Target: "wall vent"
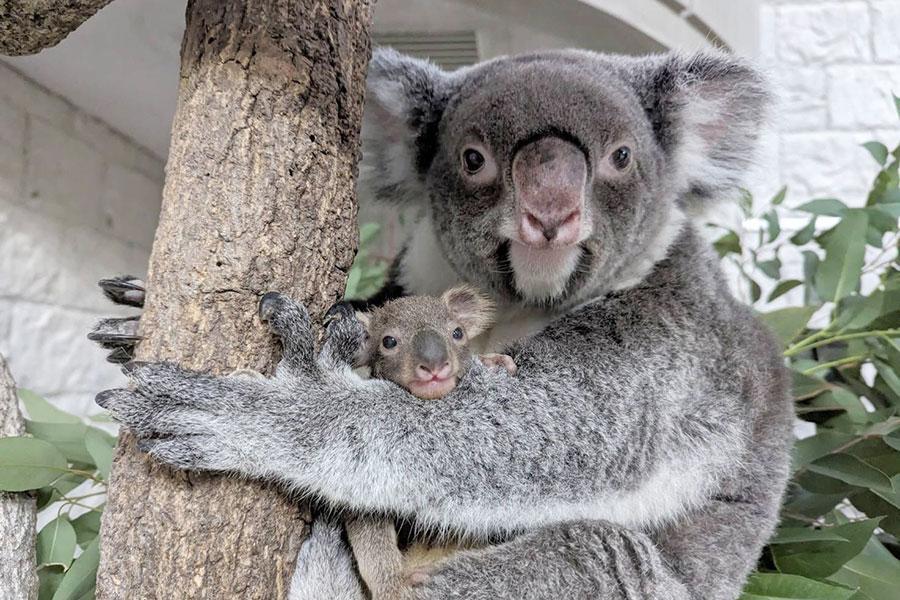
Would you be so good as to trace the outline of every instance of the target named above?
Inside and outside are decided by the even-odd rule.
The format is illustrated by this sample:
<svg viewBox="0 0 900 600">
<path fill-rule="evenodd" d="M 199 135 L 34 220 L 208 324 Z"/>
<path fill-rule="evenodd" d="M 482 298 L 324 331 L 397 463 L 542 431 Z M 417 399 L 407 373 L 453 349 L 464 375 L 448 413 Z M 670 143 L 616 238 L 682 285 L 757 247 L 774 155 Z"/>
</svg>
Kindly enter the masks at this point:
<svg viewBox="0 0 900 600">
<path fill-rule="evenodd" d="M 402 53 L 421 58 L 427 58 L 446 70 L 452 70 L 479 62 L 479 58 L 476 35 L 474 31 L 463 31 L 461 32 L 396 32 L 376 33 L 373 37 L 373 45 L 392 47 Z"/>
</svg>

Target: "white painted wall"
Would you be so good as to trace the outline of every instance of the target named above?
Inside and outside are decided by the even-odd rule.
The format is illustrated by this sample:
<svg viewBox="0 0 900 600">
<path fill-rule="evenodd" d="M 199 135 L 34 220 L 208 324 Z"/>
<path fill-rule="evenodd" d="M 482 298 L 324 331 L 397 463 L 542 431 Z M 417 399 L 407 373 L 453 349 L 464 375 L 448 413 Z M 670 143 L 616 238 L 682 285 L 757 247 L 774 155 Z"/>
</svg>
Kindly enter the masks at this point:
<svg viewBox="0 0 900 600">
<path fill-rule="evenodd" d="M 8 67 L 0 63 L 0 347 L 18 384 L 47 396 L 63 408 L 82 414 L 93 412 L 93 396 L 98 391 L 125 381 L 116 368 L 104 362 L 103 353 L 84 337 L 95 321 L 114 312 L 94 284 L 99 278 L 120 273 L 144 274 L 160 205 L 164 164 L 144 149 Z"/>
<path fill-rule="evenodd" d="M 893 147 L 900 139 L 900 125 L 890 92 L 900 95 L 900 0 L 859 0 L 837 1 L 805 0 L 768 0 L 761 8 L 759 59 L 768 69 L 782 97 L 774 142 L 768 147 L 765 172 L 769 183 L 758 186 L 757 191 L 765 199 L 783 183 L 790 187 L 789 205 L 796 205 L 815 197 L 838 197 L 851 205 L 861 205 L 878 167 L 860 144 L 875 138 Z"/>
</svg>

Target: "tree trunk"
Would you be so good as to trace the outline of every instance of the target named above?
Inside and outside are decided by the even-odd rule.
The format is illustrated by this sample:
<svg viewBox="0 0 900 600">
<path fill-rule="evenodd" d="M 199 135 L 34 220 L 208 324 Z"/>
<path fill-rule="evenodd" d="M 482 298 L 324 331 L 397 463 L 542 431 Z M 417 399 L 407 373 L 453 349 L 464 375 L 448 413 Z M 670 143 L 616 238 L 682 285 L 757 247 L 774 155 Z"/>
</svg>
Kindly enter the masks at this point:
<svg viewBox="0 0 900 600">
<path fill-rule="evenodd" d="M 36 506 L 34 497 L 27 493 L 7 494 L 0 491 L 0 598 L 20 600 L 37 598 L 38 584 L 35 560 L 35 538 Z M 0 354 L 0 437 L 21 436 L 25 433 L 24 421 L 19 410 L 14 380 L 9 372 L 4 357 Z"/>
<path fill-rule="evenodd" d="M 182 54 L 180 90 L 169 155 L 162 210 L 151 257 L 139 360 L 172 360 L 188 367 L 222 373 L 243 367 L 269 373 L 278 354 L 274 340 L 255 314 L 262 293 L 278 289 L 306 302 L 315 316 L 340 297 L 355 251 L 357 232 L 354 187 L 365 72 L 369 56 L 370 1 L 347 0 L 189 0 Z M 266 485 L 206 474 L 171 472 L 136 451 L 131 435 L 124 433 L 113 465 L 108 504 L 103 516 L 98 598 L 284 598 L 305 531 L 303 512 L 293 500 Z"/>
<path fill-rule="evenodd" d="M 108 4 L 111 0 L 0 0 L 0 54 L 12 56 L 34 54 L 57 44 L 99 10 Z"/>
</svg>

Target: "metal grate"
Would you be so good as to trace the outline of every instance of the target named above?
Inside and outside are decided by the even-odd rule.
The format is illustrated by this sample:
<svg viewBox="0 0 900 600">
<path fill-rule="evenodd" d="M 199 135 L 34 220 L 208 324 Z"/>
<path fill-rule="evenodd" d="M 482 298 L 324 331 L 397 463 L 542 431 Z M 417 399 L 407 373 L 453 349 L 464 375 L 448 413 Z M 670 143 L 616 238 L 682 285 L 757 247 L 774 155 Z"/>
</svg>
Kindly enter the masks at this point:
<svg viewBox="0 0 900 600">
<path fill-rule="evenodd" d="M 402 53 L 421 58 L 427 58 L 446 70 L 452 70 L 479 62 L 479 58 L 476 35 L 472 30 L 461 32 L 444 32 L 436 33 L 416 32 L 376 33 L 373 37 L 373 44 L 381 46 L 389 46 Z"/>
</svg>

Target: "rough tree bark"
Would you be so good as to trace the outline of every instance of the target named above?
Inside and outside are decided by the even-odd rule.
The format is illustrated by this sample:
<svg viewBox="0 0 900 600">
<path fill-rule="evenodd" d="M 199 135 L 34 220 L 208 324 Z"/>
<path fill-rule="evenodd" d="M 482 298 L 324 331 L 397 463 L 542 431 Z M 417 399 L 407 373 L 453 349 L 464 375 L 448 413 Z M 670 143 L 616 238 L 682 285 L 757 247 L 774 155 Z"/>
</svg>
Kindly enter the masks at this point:
<svg viewBox="0 0 900 600">
<path fill-rule="evenodd" d="M 256 316 L 257 299 L 268 290 L 283 290 L 308 304 L 315 315 L 340 298 L 357 240 L 354 187 L 365 72 L 369 56 L 370 1 L 349 0 L 189 0 L 183 44 L 179 99 L 173 129 L 161 215 L 149 266 L 148 293 L 137 354 L 140 360 L 172 360 L 191 368 L 223 372 L 241 368 L 270 372 L 277 353 L 275 342 Z M 290 498 L 260 484 L 226 477 L 171 472 L 138 453 L 130 436 L 124 433 L 113 465 L 108 504 L 103 516 L 98 598 L 283 598 L 286 594 L 297 551 L 305 534 L 304 513 Z"/>
<path fill-rule="evenodd" d="M 0 492 L 0 599 L 32 599 L 37 597 L 38 583 L 35 565 L 35 532 L 36 510 L 35 498 L 28 493 L 8 494 Z M 19 436 L 24 435 L 25 431 L 24 421 L 18 406 L 15 384 L 9 371 L 4 357 L 0 354 L 0 437 Z"/>
<path fill-rule="evenodd" d="M 12 56 L 33 54 L 57 44 L 99 10 L 109 4 L 111 0 L 0 0 L 0 54 Z"/>
</svg>

